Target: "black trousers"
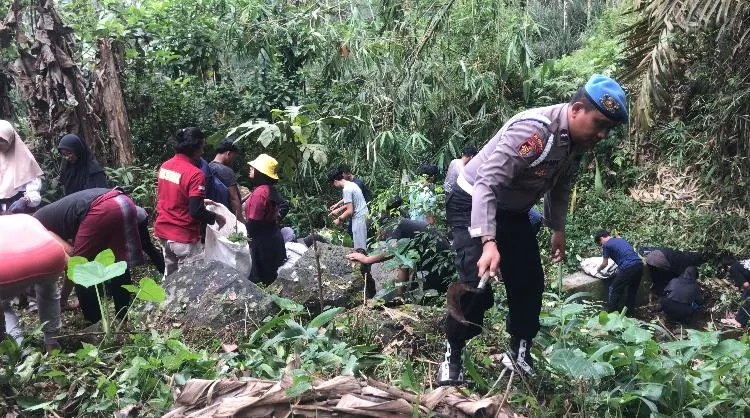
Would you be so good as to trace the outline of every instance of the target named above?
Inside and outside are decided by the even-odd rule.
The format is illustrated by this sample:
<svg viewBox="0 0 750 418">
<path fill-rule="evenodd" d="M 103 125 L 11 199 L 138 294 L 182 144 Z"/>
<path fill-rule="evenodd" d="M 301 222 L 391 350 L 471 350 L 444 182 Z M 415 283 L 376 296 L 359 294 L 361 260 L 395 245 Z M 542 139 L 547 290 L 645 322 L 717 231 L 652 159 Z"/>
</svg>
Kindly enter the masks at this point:
<svg viewBox="0 0 750 418">
<path fill-rule="evenodd" d="M 276 224 L 267 224 L 254 221 L 248 221 L 248 234 L 252 239 L 250 243 L 250 249 L 252 261 L 252 265 L 249 279 L 256 284 L 260 283 L 268 285 L 274 282 L 277 278 L 277 270 L 286 260 L 286 251 L 285 244 L 278 225 Z"/>
<path fill-rule="evenodd" d="M 632 314 L 635 309 L 635 304 L 637 292 L 642 278 L 643 268 L 643 264 L 640 263 L 625 269 L 619 270 L 609 288 L 608 312 L 621 311 L 626 305 L 628 309 L 627 313 Z"/>
<path fill-rule="evenodd" d="M 683 303 L 664 298 L 662 298 L 662 309 L 669 320 L 677 322 L 683 322 L 688 320 L 692 314 L 693 314 L 694 310 L 691 304 Z"/>
<path fill-rule="evenodd" d="M 539 322 L 544 284 L 544 274 L 535 233 L 526 211 L 521 213 L 498 210 L 496 215 L 497 227 L 495 236 L 501 257 L 500 270 L 506 290 L 509 312 L 505 329 L 513 336 L 523 339 L 533 339 L 539 331 Z M 468 231 L 471 209 L 471 196 L 459 188 L 451 193 L 446 204 L 446 214 L 454 234 L 455 263 L 459 273 L 460 280 L 467 283 L 478 284 L 478 269 L 476 264 L 482 253 L 482 246 L 479 238 L 471 238 Z M 467 304 L 462 299 L 461 307 L 467 320 L 482 326 L 484 314 L 493 304 L 493 296 L 492 289 L 477 295 L 465 295 Z M 465 341 L 481 333 L 481 327 L 461 325 L 448 315 L 446 332 L 451 345 L 461 347 Z"/>
<path fill-rule="evenodd" d="M 126 314 L 131 301 L 131 294 L 121 286 L 132 283 L 129 269 L 122 275 L 114 278 L 99 286 L 99 293 L 104 300 L 105 295 L 111 296 L 114 302 L 117 319 L 122 319 Z M 101 314 L 95 288 L 92 286 L 88 288 L 75 284 L 76 292 L 84 318 L 88 321 L 92 323 L 98 322 L 101 318 Z"/>
</svg>

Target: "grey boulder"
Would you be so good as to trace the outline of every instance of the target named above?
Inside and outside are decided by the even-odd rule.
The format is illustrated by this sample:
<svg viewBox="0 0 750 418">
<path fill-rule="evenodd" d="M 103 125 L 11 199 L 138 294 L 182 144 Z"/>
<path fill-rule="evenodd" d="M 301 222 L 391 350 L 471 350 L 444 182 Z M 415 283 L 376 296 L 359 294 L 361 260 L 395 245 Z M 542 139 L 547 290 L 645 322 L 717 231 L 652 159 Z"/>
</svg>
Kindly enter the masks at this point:
<svg viewBox="0 0 750 418">
<path fill-rule="evenodd" d="M 304 306 L 314 312 L 318 312 L 320 295 L 318 281 L 319 272 L 321 278 L 323 290 L 322 294 L 323 306 L 343 307 L 350 308 L 361 304 L 363 300 L 364 279 L 358 268 L 353 267 L 353 263 L 346 259 L 346 255 L 352 252 L 351 248 L 327 244 L 317 243 L 317 250 L 320 266 L 320 273 L 317 266 L 315 249 L 311 246 L 294 265 L 281 271 L 276 281 L 269 286 L 268 291 L 292 300 Z"/>
<path fill-rule="evenodd" d="M 166 277 L 162 285 L 166 293 L 166 301 L 160 306 L 149 305 L 149 322 L 179 328 L 207 327 L 215 330 L 228 327 L 247 329 L 256 329 L 266 316 L 275 314 L 278 310 L 277 306 L 267 294 L 235 269 L 217 261 L 196 260 L 183 266 L 176 272 Z"/>
</svg>

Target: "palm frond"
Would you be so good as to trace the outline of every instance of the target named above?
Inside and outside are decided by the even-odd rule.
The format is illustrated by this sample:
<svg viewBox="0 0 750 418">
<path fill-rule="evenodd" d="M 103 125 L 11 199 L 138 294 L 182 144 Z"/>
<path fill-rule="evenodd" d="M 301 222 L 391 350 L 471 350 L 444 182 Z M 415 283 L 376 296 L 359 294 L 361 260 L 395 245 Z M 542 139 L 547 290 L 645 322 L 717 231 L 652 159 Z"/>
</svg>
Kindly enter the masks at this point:
<svg viewBox="0 0 750 418">
<path fill-rule="evenodd" d="M 637 85 L 636 110 L 633 122 L 637 128 L 646 128 L 652 125 L 654 112 L 664 106 L 669 83 L 680 69 L 681 63 L 686 54 L 682 44 L 696 36 L 705 36 L 716 42 L 722 40 L 730 42 L 731 48 L 734 52 L 747 50 L 750 39 L 747 35 L 750 30 L 750 2 L 743 0 L 651 0 L 636 3 L 630 12 L 640 15 L 639 19 L 623 31 L 627 44 L 625 51 L 626 56 L 622 80 Z"/>
</svg>

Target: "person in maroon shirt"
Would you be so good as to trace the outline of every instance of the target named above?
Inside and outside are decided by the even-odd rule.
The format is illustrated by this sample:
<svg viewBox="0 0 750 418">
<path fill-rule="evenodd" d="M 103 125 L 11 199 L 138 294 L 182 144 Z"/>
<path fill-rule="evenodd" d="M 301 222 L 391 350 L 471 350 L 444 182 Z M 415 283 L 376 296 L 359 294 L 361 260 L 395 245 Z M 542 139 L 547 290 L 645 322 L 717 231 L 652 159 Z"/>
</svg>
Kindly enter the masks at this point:
<svg viewBox="0 0 750 418">
<path fill-rule="evenodd" d="M 274 158 L 262 153 L 254 160 L 248 163 L 249 167 L 249 177 L 256 186 L 245 205 L 245 213 L 248 235 L 251 239 L 250 246 L 252 265 L 250 280 L 256 283 L 269 284 L 276 280 L 278 268 L 286 262 L 286 250 L 283 237 L 280 231 L 280 205 L 283 200 L 275 186 L 278 180 L 278 176 L 276 172 L 277 162 Z"/>
<path fill-rule="evenodd" d="M 223 216 L 208 211 L 205 206 L 205 177 L 197 162 L 205 148 L 205 136 L 198 128 L 190 127 L 178 131 L 176 137 L 175 156 L 161 165 L 158 173 L 157 196 L 157 214 L 154 226 L 155 236 L 159 238 L 164 249 L 165 267 L 165 276 L 176 271 L 180 263 L 200 250 L 201 223 L 212 224 L 216 222 L 222 227 L 226 221 Z"/>
</svg>

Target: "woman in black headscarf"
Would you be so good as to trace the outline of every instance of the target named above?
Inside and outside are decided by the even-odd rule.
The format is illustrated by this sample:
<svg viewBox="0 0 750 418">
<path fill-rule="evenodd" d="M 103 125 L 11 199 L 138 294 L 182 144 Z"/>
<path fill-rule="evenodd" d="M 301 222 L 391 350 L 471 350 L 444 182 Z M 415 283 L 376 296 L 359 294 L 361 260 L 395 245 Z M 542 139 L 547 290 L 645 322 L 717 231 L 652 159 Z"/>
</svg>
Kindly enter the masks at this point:
<svg viewBox="0 0 750 418">
<path fill-rule="evenodd" d="M 74 134 L 67 134 L 61 140 L 57 148 L 61 153 L 65 161 L 63 163 L 60 178 L 65 196 L 83 190 L 93 188 L 106 188 L 108 187 L 106 174 L 101 166 L 94 158 L 85 142 L 81 138 Z"/>
</svg>

